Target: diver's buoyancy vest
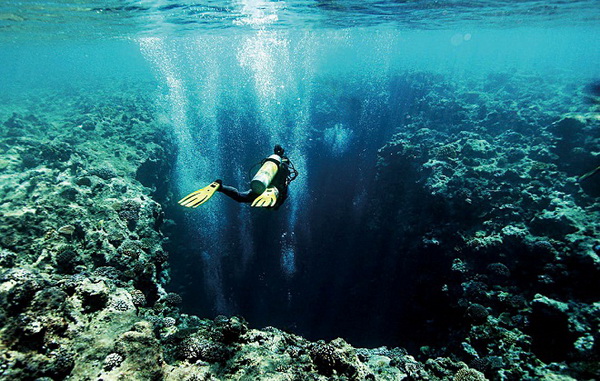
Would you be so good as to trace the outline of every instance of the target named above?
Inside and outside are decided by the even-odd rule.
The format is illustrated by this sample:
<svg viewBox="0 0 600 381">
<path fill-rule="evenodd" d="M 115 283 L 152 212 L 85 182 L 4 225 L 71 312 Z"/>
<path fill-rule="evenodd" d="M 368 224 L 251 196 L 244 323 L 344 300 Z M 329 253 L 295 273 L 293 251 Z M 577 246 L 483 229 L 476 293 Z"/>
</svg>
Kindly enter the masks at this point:
<svg viewBox="0 0 600 381">
<path fill-rule="evenodd" d="M 271 183 L 277 172 L 282 161 L 282 158 L 278 155 L 274 154 L 265 159 L 261 167 L 252 180 L 250 185 L 253 192 L 257 194 L 262 194 Z"/>
</svg>

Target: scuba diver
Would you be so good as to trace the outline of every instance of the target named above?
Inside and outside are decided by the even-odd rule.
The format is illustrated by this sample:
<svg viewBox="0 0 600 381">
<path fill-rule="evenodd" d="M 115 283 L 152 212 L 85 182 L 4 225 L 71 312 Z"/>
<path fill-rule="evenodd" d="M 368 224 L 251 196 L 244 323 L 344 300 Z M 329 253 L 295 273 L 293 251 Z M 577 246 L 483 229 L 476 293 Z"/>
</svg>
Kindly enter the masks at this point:
<svg viewBox="0 0 600 381">
<path fill-rule="evenodd" d="M 283 204 L 287 197 L 288 191 L 288 185 L 298 176 L 298 172 L 294 167 L 290 160 L 284 154 L 284 149 L 279 145 L 275 145 L 274 150 L 274 154 L 262 160 L 260 169 L 251 181 L 249 190 L 242 192 L 231 186 L 223 185 L 222 180 L 218 179 L 209 185 L 190 194 L 185 197 L 178 202 L 181 206 L 195 208 L 206 202 L 218 191 L 238 202 L 243 203 L 251 203 L 251 207 L 261 207 L 277 209 Z"/>
</svg>

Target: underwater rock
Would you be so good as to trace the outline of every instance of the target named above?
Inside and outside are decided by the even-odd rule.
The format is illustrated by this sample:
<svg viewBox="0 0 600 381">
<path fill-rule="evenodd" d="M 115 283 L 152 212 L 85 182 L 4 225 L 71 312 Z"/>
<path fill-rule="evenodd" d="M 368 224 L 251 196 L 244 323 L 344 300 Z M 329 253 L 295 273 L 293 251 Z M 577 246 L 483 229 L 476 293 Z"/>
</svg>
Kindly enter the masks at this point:
<svg viewBox="0 0 600 381">
<path fill-rule="evenodd" d="M 9 137 L 14 136 L 25 136 L 33 134 L 36 134 L 38 128 L 46 127 L 46 124 L 33 115 L 23 116 L 17 113 L 13 113 L 11 117 L 3 123 L 4 129 L 6 130 L 2 133 Z"/>
<path fill-rule="evenodd" d="M 554 238 L 560 238 L 578 231 L 577 224 L 571 217 L 563 213 L 556 211 L 549 211 L 545 210 L 534 218 L 530 223 L 531 232 L 538 235 L 544 234 Z"/>
<path fill-rule="evenodd" d="M 481 139 L 468 139 L 463 145 L 461 150 L 461 154 L 466 156 L 473 157 L 478 157 L 485 158 L 490 157 L 493 153 L 493 149 L 491 145 L 485 140 Z"/>
<path fill-rule="evenodd" d="M 92 186 L 92 182 L 90 178 L 85 176 L 78 178 L 75 183 L 78 185 L 83 186 L 89 187 Z"/>
<path fill-rule="evenodd" d="M 153 332 L 149 323 L 145 322 L 139 322 L 134 325 L 131 330 L 122 334 L 119 338 L 116 345 L 116 353 L 124 358 L 124 361 L 112 370 L 112 374 L 119 375 L 127 375 L 127 379 L 138 380 L 157 380 L 162 378 L 163 374 L 163 360 L 158 340 L 154 336 Z"/>
<path fill-rule="evenodd" d="M 474 369 L 465 368 L 461 368 L 455 375 L 453 379 L 455 381 L 486 381 L 487 379 L 482 373 Z"/>
<path fill-rule="evenodd" d="M 109 167 L 101 167 L 99 168 L 94 168 L 89 170 L 88 173 L 91 175 L 96 176 L 104 180 L 109 180 L 113 178 L 117 177 L 117 175 L 113 169 Z"/>
<path fill-rule="evenodd" d="M 86 279 L 77 290 L 77 293 L 81 299 L 81 304 L 84 312 L 89 313 L 98 311 L 106 307 L 109 299 L 109 293 L 108 288 L 104 282 L 92 283 Z"/>
<path fill-rule="evenodd" d="M 211 363 L 224 363 L 230 357 L 227 351 L 223 346 L 208 339 L 202 339 L 194 337 L 189 337 L 180 344 L 179 350 L 179 354 L 182 358 L 190 361 L 201 360 Z"/>
<path fill-rule="evenodd" d="M 14 277 L 4 284 L 3 292 L 6 296 L 4 303 L 6 303 L 6 311 L 11 315 L 16 315 L 28 307 L 33 300 L 34 295 L 45 286 L 45 282 L 37 276 L 28 273 L 27 277 L 18 276 Z"/>
<path fill-rule="evenodd" d="M 0 266 L 5 268 L 9 268 L 13 267 L 17 259 L 17 254 L 5 249 L 0 249 Z"/>
<path fill-rule="evenodd" d="M 350 347 L 343 339 L 339 338 L 328 343 L 320 342 L 313 345 L 310 350 L 310 355 L 318 370 L 322 374 L 326 376 L 330 376 L 334 374 L 345 375 L 352 378 L 365 379 L 371 374 L 364 365 L 359 361 L 354 348 Z"/>
<path fill-rule="evenodd" d="M 38 166 L 41 162 L 41 161 L 38 156 L 35 155 L 31 153 L 26 152 L 22 152 L 20 156 L 21 156 L 21 162 L 22 164 L 25 169 L 29 169 Z"/>
<path fill-rule="evenodd" d="M 551 126 L 551 130 L 553 130 L 559 137 L 563 139 L 567 139 L 571 138 L 576 134 L 582 131 L 585 125 L 585 123 L 578 119 L 570 116 L 567 116 L 562 118 Z"/>
<path fill-rule="evenodd" d="M 479 304 L 475 303 L 470 305 L 467 309 L 466 314 L 471 320 L 474 324 L 482 324 L 486 322 L 489 313 L 485 307 Z"/>
<path fill-rule="evenodd" d="M 90 120 L 86 120 L 81 124 L 81 128 L 85 131 L 93 131 L 96 127 L 95 123 L 94 122 Z"/>
<path fill-rule="evenodd" d="M 57 164 L 61 162 L 65 162 L 70 159 L 71 156 L 74 152 L 72 147 L 68 144 L 64 142 L 56 140 L 41 146 L 41 158 L 50 163 L 51 164 Z"/>
<path fill-rule="evenodd" d="M 248 324 L 242 318 L 235 316 L 228 318 L 224 316 L 219 316 L 215 318 L 215 327 L 221 336 L 220 340 L 226 344 L 231 344 L 238 341 L 242 335 L 244 335 L 248 330 Z"/>
<path fill-rule="evenodd" d="M 533 347 L 543 361 L 556 361 L 564 357 L 571 349 L 576 338 L 569 330 L 569 314 L 570 308 L 568 304 L 537 294 L 533 300 L 532 305 L 533 311 L 531 319 L 531 326 L 530 330 L 533 340 Z"/>
<path fill-rule="evenodd" d="M 75 251 L 69 249 L 65 249 L 56 253 L 54 259 L 57 271 L 67 274 L 72 274 L 74 271 L 77 265 L 84 263 L 79 256 Z"/>
</svg>

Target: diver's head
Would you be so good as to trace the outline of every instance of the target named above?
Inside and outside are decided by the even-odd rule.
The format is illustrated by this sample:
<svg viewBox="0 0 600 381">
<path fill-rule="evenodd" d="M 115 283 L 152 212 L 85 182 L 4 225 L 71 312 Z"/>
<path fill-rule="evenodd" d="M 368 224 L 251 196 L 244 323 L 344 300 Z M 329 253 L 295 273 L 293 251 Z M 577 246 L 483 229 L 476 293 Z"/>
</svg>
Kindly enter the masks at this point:
<svg viewBox="0 0 600 381">
<path fill-rule="evenodd" d="M 278 144 L 274 146 L 274 154 L 281 156 L 285 155 L 284 154 L 284 150 L 281 145 Z"/>
</svg>

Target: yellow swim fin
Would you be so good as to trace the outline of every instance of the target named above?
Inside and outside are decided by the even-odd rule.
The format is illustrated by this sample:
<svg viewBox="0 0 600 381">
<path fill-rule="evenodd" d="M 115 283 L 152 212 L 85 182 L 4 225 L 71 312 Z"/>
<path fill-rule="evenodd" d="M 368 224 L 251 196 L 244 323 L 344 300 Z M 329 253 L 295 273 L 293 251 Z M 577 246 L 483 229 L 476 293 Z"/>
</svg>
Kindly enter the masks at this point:
<svg viewBox="0 0 600 381">
<path fill-rule="evenodd" d="M 178 202 L 181 205 L 186 207 L 195 208 L 209 200 L 213 195 L 217 191 L 221 185 L 220 181 L 215 181 L 209 185 L 196 191 L 191 193 L 183 198 Z"/>
<path fill-rule="evenodd" d="M 275 206 L 279 192 L 276 187 L 268 187 L 265 191 L 252 202 L 251 207 L 263 207 L 267 208 Z"/>
</svg>

